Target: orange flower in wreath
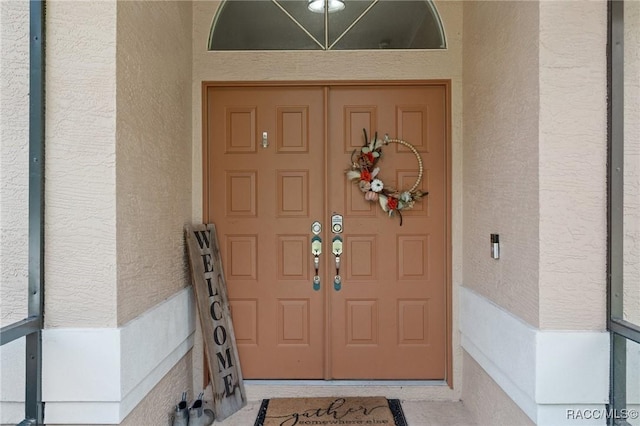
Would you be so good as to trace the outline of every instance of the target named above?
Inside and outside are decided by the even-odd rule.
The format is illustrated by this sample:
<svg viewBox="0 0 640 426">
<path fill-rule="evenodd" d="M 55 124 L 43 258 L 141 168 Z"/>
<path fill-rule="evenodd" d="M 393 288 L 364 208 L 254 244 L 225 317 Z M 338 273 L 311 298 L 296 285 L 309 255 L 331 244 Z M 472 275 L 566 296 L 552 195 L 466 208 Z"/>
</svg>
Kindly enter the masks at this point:
<svg viewBox="0 0 640 426">
<path fill-rule="evenodd" d="M 398 199 L 393 197 L 388 197 L 387 204 L 389 210 L 396 210 L 398 206 Z"/>
</svg>

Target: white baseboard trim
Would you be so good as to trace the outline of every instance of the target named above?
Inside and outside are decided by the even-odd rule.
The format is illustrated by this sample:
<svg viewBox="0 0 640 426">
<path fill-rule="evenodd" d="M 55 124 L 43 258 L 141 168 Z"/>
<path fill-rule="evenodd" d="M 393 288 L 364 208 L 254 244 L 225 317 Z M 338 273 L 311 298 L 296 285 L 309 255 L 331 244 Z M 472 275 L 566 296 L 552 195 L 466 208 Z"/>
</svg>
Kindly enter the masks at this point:
<svg viewBox="0 0 640 426">
<path fill-rule="evenodd" d="M 592 409 L 603 410 L 608 401 L 609 383 L 609 333 L 605 331 L 546 331 L 536 329 L 481 295 L 465 287 L 460 287 L 460 321 L 461 345 L 520 408 L 538 425 L 606 425 L 606 419 L 574 419 L 567 415 L 567 410 Z"/>
<path fill-rule="evenodd" d="M 0 404 L 0 424 L 5 425 L 15 425 L 24 420 L 25 414 L 25 407 L 23 402 L 2 401 Z"/>
<path fill-rule="evenodd" d="M 118 329 L 44 329 L 43 334 L 43 383 L 42 396 L 45 403 L 45 424 L 119 424 L 192 347 L 195 328 L 195 305 L 192 289 L 188 287 Z"/>
</svg>

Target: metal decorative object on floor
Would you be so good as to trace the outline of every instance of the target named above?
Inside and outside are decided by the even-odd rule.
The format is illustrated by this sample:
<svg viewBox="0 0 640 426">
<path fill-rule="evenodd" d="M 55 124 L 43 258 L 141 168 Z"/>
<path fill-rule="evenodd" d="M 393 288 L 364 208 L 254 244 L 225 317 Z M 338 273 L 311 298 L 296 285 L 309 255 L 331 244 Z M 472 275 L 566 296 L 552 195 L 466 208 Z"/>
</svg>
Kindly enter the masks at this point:
<svg viewBox="0 0 640 426">
<path fill-rule="evenodd" d="M 310 424 L 319 425 L 366 425 L 407 426 L 407 422 L 399 399 L 389 399 L 382 397 L 322 397 L 320 398 L 276 398 L 263 400 L 255 422 L 253 426 L 293 426 Z"/>
<path fill-rule="evenodd" d="M 246 396 L 232 322 L 220 252 L 214 224 L 185 226 L 185 235 L 187 244 L 192 280 L 202 328 L 208 365 L 213 388 L 213 401 L 216 418 L 220 421 L 228 417 L 246 405 Z"/>
</svg>

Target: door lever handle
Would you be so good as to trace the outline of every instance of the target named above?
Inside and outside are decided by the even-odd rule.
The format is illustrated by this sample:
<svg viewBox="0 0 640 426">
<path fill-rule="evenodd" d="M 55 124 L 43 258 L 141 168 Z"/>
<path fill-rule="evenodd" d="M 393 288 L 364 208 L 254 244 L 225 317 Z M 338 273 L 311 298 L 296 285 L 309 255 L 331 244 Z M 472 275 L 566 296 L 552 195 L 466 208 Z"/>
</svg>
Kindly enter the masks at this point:
<svg viewBox="0 0 640 426">
<path fill-rule="evenodd" d="M 311 252 L 314 258 L 314 265 L 315 273 L 313 279 L 313 289 L 316 291 L 320 290 L 320 278 L 319 273 L 320 257 L 322 250 L 322 239 L 316 234 L 311 240 Z"/>
<path fill-rule="evenodd" d="M 343 241 L 340 236 L 336 235 L 332 241 L 332 252 L 335 257 L 336 274 L 334 278 L 334 290 L 339 291 L 341 288 L 342 283 L 342 279 L 340 275 L 341 257 L 343 250 Z"/>
</svg>

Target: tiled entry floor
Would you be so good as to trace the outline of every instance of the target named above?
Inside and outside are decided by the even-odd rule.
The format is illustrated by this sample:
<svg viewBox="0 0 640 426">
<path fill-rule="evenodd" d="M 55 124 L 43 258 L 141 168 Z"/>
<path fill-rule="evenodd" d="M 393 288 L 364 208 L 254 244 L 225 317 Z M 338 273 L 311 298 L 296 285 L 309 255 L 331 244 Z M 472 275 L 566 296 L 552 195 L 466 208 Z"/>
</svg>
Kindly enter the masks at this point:
<svg viewBox="0 0 640 426">
<path fill-rule="evenodd" d="M 403 410 L 409 426 L 476 426 L 467 410 L 461 402 L 437 402 L 415 401 L 402 401 Z M 241 410 L 222 422 L 215 422 L 213 426 L 253 426 L 260 405 L 260 401 L 249 401 L 246 407 Z"/>
</svg>

